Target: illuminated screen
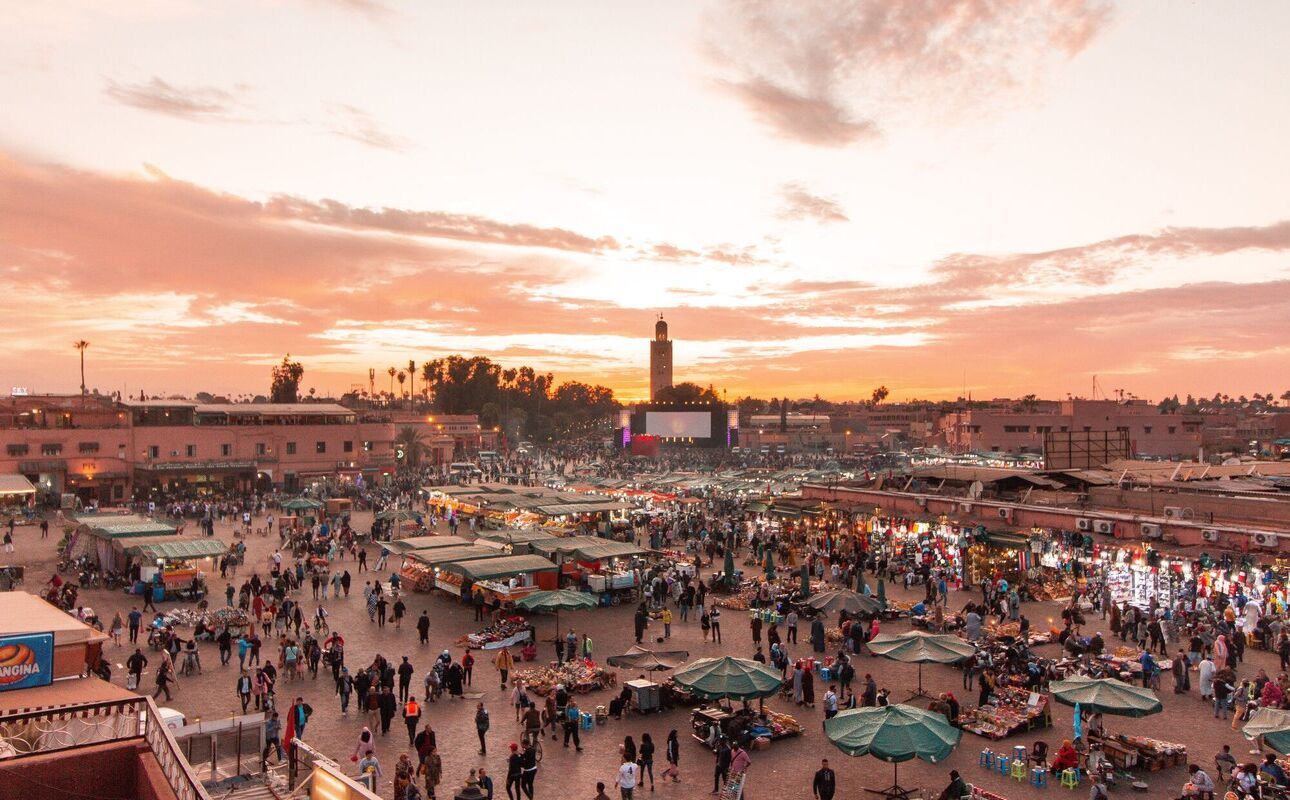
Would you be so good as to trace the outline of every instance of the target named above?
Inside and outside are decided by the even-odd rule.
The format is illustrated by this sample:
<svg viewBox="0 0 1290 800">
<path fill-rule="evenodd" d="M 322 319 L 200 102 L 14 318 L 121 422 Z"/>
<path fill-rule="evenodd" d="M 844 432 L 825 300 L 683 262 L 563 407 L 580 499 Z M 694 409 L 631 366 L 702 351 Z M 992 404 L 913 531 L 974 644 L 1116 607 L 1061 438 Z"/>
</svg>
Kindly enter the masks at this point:
<svg viewBox="0 0 1290 800">
<path fill-rule="evenodd" d="M 684 438 L 710 438 L 711 432 L 712 412 L 660 412 L 646 411 L 646 434 L 663 437 Z"/>
</svg>

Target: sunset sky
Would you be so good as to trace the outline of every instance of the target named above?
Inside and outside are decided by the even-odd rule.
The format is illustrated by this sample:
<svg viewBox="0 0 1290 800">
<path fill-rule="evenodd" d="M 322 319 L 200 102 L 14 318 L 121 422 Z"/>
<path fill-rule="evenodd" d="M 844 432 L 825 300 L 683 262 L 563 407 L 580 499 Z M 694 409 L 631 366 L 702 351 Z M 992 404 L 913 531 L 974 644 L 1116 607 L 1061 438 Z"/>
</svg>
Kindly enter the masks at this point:
<svg viewBox="0 0 1290 800">
<path fill-rule="evenodd" d="M 72 391 L 80 384 L 73 341 L 85 338 L 88 386 L 134 393 L 266 392 L 270 365 L 290 351 L 320 394 L 367 384 L 367 371 L 461 352 L 610 385 L 626 399 L 647 393 L 647 340 L 658 312 L 672 327 L 677 376 L 740 394 L 856 398 L 885 383 L 893 399 L 1089 394 L 1092 383 L 1141 395 L 1285 392 L 1290 378 L 1290 3 L 1089 0 L 581 2 L 431 2 L 427 0 L 83 0 L 0 0 L 0 270 L 3 390 Z"/>
</svg>

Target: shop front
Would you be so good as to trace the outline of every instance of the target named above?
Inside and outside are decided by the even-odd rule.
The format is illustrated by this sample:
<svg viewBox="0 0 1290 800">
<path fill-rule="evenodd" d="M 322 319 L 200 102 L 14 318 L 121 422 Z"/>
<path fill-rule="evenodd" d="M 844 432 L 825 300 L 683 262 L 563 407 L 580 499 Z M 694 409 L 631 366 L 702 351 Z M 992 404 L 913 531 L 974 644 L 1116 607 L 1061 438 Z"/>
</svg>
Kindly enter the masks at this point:
<svg viewBox="0 0 1290 800">
<path fill-rule="evenodd" d="M 1186 583 L 1192 576 L 1192 560 L 1167 556 L 1146 546 L 1130 547 L 1109 545 L 1095 547 L 1094 562 L 1114 603 L 1149 608 L 1153 602 L 1162 607 L 1172 607 Z"/>
</svg>

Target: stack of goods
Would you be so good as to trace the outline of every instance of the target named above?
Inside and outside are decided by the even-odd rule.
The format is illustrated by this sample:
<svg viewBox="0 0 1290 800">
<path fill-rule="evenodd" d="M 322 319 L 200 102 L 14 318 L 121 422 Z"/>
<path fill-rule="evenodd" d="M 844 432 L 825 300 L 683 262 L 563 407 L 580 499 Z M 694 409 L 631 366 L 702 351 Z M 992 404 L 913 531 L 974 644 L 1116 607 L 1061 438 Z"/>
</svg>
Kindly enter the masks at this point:
<svg viewBox="0 0 1290 800">
<path fill-rule="evenodd" d="M 750 613 L 750 618 L 760 618 L 764 624 L 782 624 L 784 619 L 782 615 L 771 609 L 753 609 Z"/>
<path fill-rule="evenodd" d="M 435 578 L 435 587 L 457 594 L 461 594 L 462 588 L 462 575 L 444 570 L 440 570 Z"/>
<path fill-rule="evenodd" d="M 840 627 L 826 628 L 826 642 L 831 643 L 841 643 L 845 635 Z"/>
<path fill-rule="evenodd" d="M 429 567 L 409 559 L 405 559 L 400 575 L 401 585 L 408 590 L 420 592 L 429 592 L 434 586 L 434 573 Z"/>
<path fill-rule="evenodd" d="M 238 633 L 245 627 L 250 626 L 250 618 L 246 612 L 240 609 L 226 606 L 203 611 L 195 609 L 179 608 L 168 611 L 164 617 L 165 624 L 174 627 L 193 627 L 201 620 L 208 629 L 217 631 L 227 625 L 232 633 Z"/>
<path fill-rule="evenodd" d="M 801 734 L 803 729 L 800 723 L 792 716 L 767 709 L 765 713 L 771 733 L 772 738 L 776 738 Z"/>
<path fill-rule="evenodd" d="M 971 800 L 1008 800 L 1004 796 L 990 792 L 974 785 L 972 788 Z"/>
<path fill-rule="evenodd" d="M 1060 575 L 1052 578 L 1033 582 L 1028 584 L 1027 591 L 1031 598 L 1038 601 L 1051 601 L 1070 598 L 1074 592 L 1074 581 L 1068 577 Z"/>
<path fill-rule="evenodd" d="M 1051 723 L 1047 695 L 1040 694 L 1036 696 L 1036 703 L 1030 704 L 1031 693 L 1023 688 L 1004 686 L 994 691 L 994 702 L 984 706 L 963 710 L 957 720 L 961 729 L 992 739 L 1002 739 L 1016 733 L 1048 727 Z"/>
<path fill-rule="evenodd" d="M 746 580 L 741 582 L 738 588 L 731 594 L 721 599 L 718 603 L 722 607 L 733 610 L 749 610 L 757 596 L 759 582 L 751 580 Z"/>
<path fill-rule="evenodd" d="M 1000 624 L 991 622 L 987 622 L 982 626 L 987 636 L 994 638 L 1010 638 L 1015 640 L 1020 634 L 1020 622 L 1007 622 Z M 1032 645 L 1051 643 L 1054 639 L 1051 631 L 1033 629 L 1029 631 L 1027 644 Z"/>
<path fill-rule="evenodd" d="M 1122 734 L 1106 739 L 1124 748 L 1138 753 L 1138 764 L 1151 772 L 1186 763 L 1186 745 L 1167 742 L 1143 736 Z"/>
<path fill-rule="evenodd" d="M 531 634 L 530 627 L 526 619 L 517 615 L 504 618 L 496 624 L 487 627 L 477 633 L 469 634 L 458 639 L 456 644 L 460 647 L 470 647 L 480 649 L 495 649 L 507 647 L 527 641 Z"/>
<path fill-rule="evenodd" d="M 721 787 L 718 800 L 739 800 L 742 796 L 744 780 L 746 773 L 742 772 L 732 773 Z"/>
<path fill-rule="evenodd" d="M 515 680 L 522 681 L 529 691 L 544 696 L 552 692 L 557 684 L 562 684 L 569 690 L 581 693 L 602 689 L 616 683 L 616 674 L 606 670 L 590 660 L 574 660 L 557 665 L 551 664 L 544 667 L 517 671 L 514 676 Z"/>
</svg>

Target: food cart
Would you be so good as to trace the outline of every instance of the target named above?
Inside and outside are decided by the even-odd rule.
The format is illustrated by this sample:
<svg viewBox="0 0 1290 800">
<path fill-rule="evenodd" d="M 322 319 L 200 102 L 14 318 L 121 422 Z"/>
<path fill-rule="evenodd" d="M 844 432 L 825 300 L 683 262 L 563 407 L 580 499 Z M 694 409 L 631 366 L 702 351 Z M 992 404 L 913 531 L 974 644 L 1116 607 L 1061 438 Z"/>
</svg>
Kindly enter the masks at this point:
<svg viewBox="0 0 1290 800">
<path fill-rule="evenodd" d="M 553 590 L 557 588 L 558 576 L 556 564 L 540 556 L 530 554 L 492 557 L 444 563 L 440 569 L 448 575 L 460 576 L 461 591 L 481 589 L 487 599 L 504 603 L 513 603 L 539 589 Z"/>
<path fill-rule="evenodd" d="M 216 559 L 228 552 L 228 544 L 216 538 L 196 539 L 153 539 L 129 545 L 124 548 L 127 556 L 139 558 L 141 563 L 140 575 L 142 587 L 136 585 L 134 593 L 140 593 L 140 589 L 152 591 L 154 599 L 178 599 L 196 601 L 203 599 L 207 591 L 206 574 L 202 567 L 213 569 L 217 566 Z M 156 597 L 159 589 L 163 597 Z"/>
<path fill-rule="evenodd" d="M 496 550 L 472 545 L 415 550 L 405 553 L 399 575 L 402 585 L 406 590 L 424 592 L 439 588 L 455 595 L 461 595 L 460 574 L 445 572 L 441 567 L 450 562 L 499 557 Z"/>
<path fill-rule="evenodd" d="M 561 576 L 585 585 L 591 592 L 600 596 L 602 605 L 618 605 L 626 599 L 634 599 L 638 590 L 636 570 L 632 569 L 634 559 L 646 556 L 647 551 L 632 544 L 591 536 L 578 536 L 533 543 L 534 552 L 549 558 L 561 567 Z"/>
<path fill-rule="evenodd" d="M 352 512 L 352 501 L 347 498 L 330 498 L 325 501 L 325 512 L 328 517 L 348 517 Z"/>
</svg>

